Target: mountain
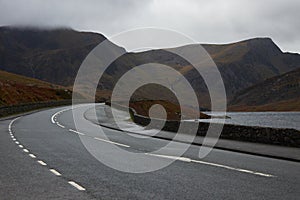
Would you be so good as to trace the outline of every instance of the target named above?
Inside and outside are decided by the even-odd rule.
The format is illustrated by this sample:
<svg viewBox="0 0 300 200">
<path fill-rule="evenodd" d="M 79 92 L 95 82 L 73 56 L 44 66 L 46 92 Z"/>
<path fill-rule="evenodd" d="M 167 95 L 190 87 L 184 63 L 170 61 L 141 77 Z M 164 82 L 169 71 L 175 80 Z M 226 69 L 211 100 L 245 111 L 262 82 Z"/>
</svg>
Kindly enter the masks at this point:
<svg viewBox="0 0 300 200">
<path fill-rule="evenodd" d="M 30 28 L 22 28 L 0 27 L 0 69 L 10 72 L 65 86 L 72 86 L 78 70 L 83 60 L 93 48 L 106 39 L 103 35 L 97 33 L 85 32 L 80 32 L 70 29 L 66 29 L 62 28 L 45 30 Z M 269 78 L 280 75 L 296 69 L 300 67 L 300 54 L 284 53 L 280 49 L 270 38 L 256 38 L 234 43 L 221 45 L 211 44 L 202 44 L 216 64 L 220 72 L 224 82 L 226 90 L 228 102 L 232 100 L 240 92 Z M 107 51 L 125 53 L 111 64 L 102 78 L 98 81 L 98 77 L 92 77 L 93 74 L 86 77 L 89 82 L 97 81 L 98 86 L 97 99 L 105 100 L 110 98 L 110 94 L 119 78 L 129 70 L 138 65 L 149 63 L 158 63 L 167 65 L 179 71 L 189 81 L 196 92 L 201 107 L 210 108 L 210 97 L 206 86 L 202 78 L 194 68 L 186 61 L 177 55 L 171 53 L 164 49 L 153 50 L 136 53 L 126 53 L 125 50 L 111 42 Z M 151 85 L 142 90 L 135 96 L 136 100 L 150 99 L 165 100 L 173 99 L 166 90 L 169 89 Z M 172 75 L 165 73 L 164 75 L 170 83 L 170 87 L 176 88 L 180 84 L 181 79 L 175 79 Z M 199 44 L 194 44 L 173 48 L 177 51 L 187 50 L 192 52 Z M 156 77 L 155 73 L 141 75 L 140 79 L 147 77 Z"/>
<path fill-rule="evenodd" d="M 273 77 L 253 86 L 242 91 L 236 94 L 232 101 L 231 100 L 229 109 L 233 111 L 289 111 L 300 111 L 300 69 L 289 72 L 279 76 Z"/>
<path fill-rule="evenodd" d="M 19 75 L 14 74 L 3 71 L 0 70 L 0 106 L 5 106 L 37 102 L 58 100 L 71 99 L 72 95 L 71 91 L 63 87 L 35 79 L 26 77 Z"/>
<path fill-rule="evenodd" d="M 300 54 L 283 53 L 277 45 L 269 38 L 256 38 L 230 44 L 220 45 L 206 44 L 202 45 L 213 59 L 219 69 L 225 85 L 228 101 L 232 99 L 236 93 L 261 82 L 271 77 L 283 74 L 300 67 Z M 137 53 L 128 53 L 119 59 L 124 59 L 133 61 L 135 66 L 147 63 L 158 63 L 170 66 L 182 73 L 184 76 L 191 84 L 198 96 L 201 107 L 210 107 L 210 99 L 208 90 L 202 78 L 196 70 L 184 59 L 163 49 L 153 50 Z M 144 96 L 150 96 L 147 98 L 163 98 L 167 92 L 161 88 L 155 88 L 152 86 L 143 90 Z M 196 48 L 198 44 L 194 44 L 180 47 L 172 48 L 177 52 L 192 52 Z M 175 87 L 181 80 L 174 79 L 171 75 L 165 74 L 170 83 L 170 86 Z M 146 74 L 150 76 L 155 77 L 155 74 Z"/>
<path fill-rule="evenodd" d="M 291 71 L 300 67 L 300 54 L 283 53 L 275 43 L 269 38 L 256 38 L 236 43 L 225 45 L 204 45 L 204 47 L 210 54 L 217 65 L 220 71 L 225 83 L 227 95 L 231 96 L 237 92 L 260 82 L 265 79 Z"/>
<path fill-rule="evenodd" d="M 52 83 L 67 86 L 72 86 L 78 70 L 83 60 L 93 48 L 106 39 L 103 35 L 97 33 L 85 32 L 79 32 L 71 29 L 63 28 L 44 30 L 45 29 L 28 28 L 0 27 L 0 69 L 10 72 L 38 79 Z"/>
<path fill-rule="evenodd" d="M 269 38 L 256 38 L 231 44 L 221 45 L 215 45 L 207 44 L 201 45 L 205 48 L 212 58 L 220 71 L 226 87 L 227 95 L 231 97 L 235 93 L 271 77 L 282 74 L 300 67 L 300 54 L 283 53 L 275 43 Z M 202 79 L 196 71 L 188 63 L 181 61 L 174 55 L 163 53 L 159 50 L 151 51 L 140 53 L 141 57 L 146 59 L 150 57 L 154 60 L 160 63 L 167 63 L 182 72 L 192 84 L 195 88 L 196 91 L 201 91 L 201 87 L 203 87 L 203 83 Z M 181 49 L 192 49 L 196 47 L 196 45 L 187 45 L 189 46 L 178 47 L 176 51 L 181 51 Z"/>
</svg>

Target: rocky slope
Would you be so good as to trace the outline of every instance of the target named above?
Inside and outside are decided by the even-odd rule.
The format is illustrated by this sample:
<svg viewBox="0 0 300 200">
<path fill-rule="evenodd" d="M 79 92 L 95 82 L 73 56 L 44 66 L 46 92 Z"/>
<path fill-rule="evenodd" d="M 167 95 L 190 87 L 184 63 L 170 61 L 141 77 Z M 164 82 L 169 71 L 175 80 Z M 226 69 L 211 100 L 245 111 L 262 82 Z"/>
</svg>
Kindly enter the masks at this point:
<svg viewBox="0 0 300 200">
<path fill-rule="evenodd" d="M 0 69 L 11 72 L 65 86 L 72 86 L 74 80 L 77 72 L 82 62 L 87 55 L 93 48 L 106 39 L 103 35 L 96 33 L 80 32 L 70 29 L 41 30 L 30 28 L 25 29 L 6 27 L 0 27 Z M 296 69 L 300 67 L 300 54 L 283 53 L 275 43 L 269 38 L 256 38 L 230 44 L 220 45 L 204 44 L 203 46 L 213 59 L 221 73 L 226 89 L 228 101 L 232 100 L 240 92 L 269 78 L 283 74 Z M 115 61 L 111 65 L 99 82 L 97 99 L 108 99 L 115 84 L 122 75 L 135 66 L 151 62 L 169 65 L 183 74 L 191 84 L 197 94 L 200 103 L 200 107 L 210 108 L 210 101 L 209 94 L 202 78 L 188 62 L 177 56 L 162 49 L 160 50 L 154 50 L 138 53 L 127 53 Z M 152 86 L 146 87 L 138 96 L 138 100 L 145 99 L 158 99 L 168 100 L 169 96 L 165 89 L 157 88 Z M 163 75 L 170 81 L 170 87 L 176 87 L 179 80 L 175 79 L 167 73 Z M 125 50 L 111 43 L 111 47 L 107 51 L 114 51 L 125 52 Z M 193 51 L 197 44 L 176 48 L 179 50 L 186 49 Z M 87 81 L 97 81 L 96 78 L 87 77 Z M 155 77 L 155 74 L 147 74 L 143 75 Z"/>
<path fill-rule="evenodd" d="M 230 103 L 230 110 L 237 111 L 271 111 L 269 110 L 278 111 L 300 111 L 300 69 L 289 72 L 279 76 L 273 77 L 251 87 L 236 94 L 236 95 Z"/>
</svg>

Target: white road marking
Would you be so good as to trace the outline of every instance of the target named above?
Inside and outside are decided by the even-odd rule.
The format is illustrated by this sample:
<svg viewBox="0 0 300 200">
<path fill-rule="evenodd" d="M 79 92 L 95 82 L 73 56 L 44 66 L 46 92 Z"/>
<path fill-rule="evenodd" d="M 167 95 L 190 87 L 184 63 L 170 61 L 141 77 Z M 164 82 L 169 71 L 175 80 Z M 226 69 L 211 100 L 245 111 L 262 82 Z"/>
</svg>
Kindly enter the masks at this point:
<svg viewBox="0 0 300 200">
<path fill-rule="evenodd" d="M 8 129 L 10 133 L 12 132 L 11 128 L 13 123 L 18 119 L 21 117 L 18 117 L 14 119 L 9 123 Z"/>
<path fill-rule="evenodd" d="M 70 132 L 72 132 L 76 133 L 80 135 L 85 135 L 85 134 L 72 129 L 69 129 Z"/>
<path fill-rule="evenodd" d="M 38 163 L 44 166 L 48 165 L 44 162 L 40 160 L 36 162 L 38 162 Z"/>
<path fill-rule="evenodd" d="M 64 128 L 66 127 L 62 125 L 57 122 L 56 123 L 57 125 L 62 128 Z"/>
<path fill-rule="evenodd" d="M 177 160 L 187 162 L 192 162 L 207 165 L 222 168 L 226 169 L 240 172 L 245 173 L 261 176 L 266 177 L 275 177 L 274 175 L 258 172 L 253 171 L 239 168 L 236 168 L 220 164 L 212 163 L 198 160 L 194 160 L 189 158 L 173 156 L 163 155 L 158 154 L 144 153 L 147 155 L 159 157 L 164 158 Z"/>
<path fill-rule="evenodd" d="M 103 139 L 96 137 L 94 137 L 94 139 L 105 142 L 113 144 L 120 146 L 129 148 L 130 146 L 123 144 L 111 141 Z"/>
<path fill-rule="evenodd" d="M 23 145 L 17 145 L 21 148 L 23 148 Z"/>
<path fill-rule="evenodd" d="M 37 157 L 33 154 L 29 154 L 29 155 L 31 158 L 35 158 Z"/>
<path fill-rule="evenodd" d="M 61 110 L 52 115 L 51 120 L 51 121 L 54 125 L 56 122 L 55 122 L 57 115 L 61 114 L 61 113 L 66 111 L 69 110 L 70 110 L 70 108 L 66 108 L 68 109 Z M 71 109 L 72 109 L 72 108 L 71 107 Z"/>
<path fill-rule="evenodd" d="M 61 176 L 61 174 L 57 171 L 54 169 L 50 169 L 50 173 L 51 172 L 57 176 Z"/>
<path fill-rule="evenodd" d="M 191 159 L 190 158 L 182 157 L 174 156 L 162 155 L 158 154 L 144 153 L 147 155 L 159 157 L 170 159 L 177 160 L 185 162 L 191 162 Z"/>
<path fill-rule="evenodd" d="M 29 153 L 29 150 L 25 149 L 23 149 L 24 152 Z"/>
<path fill-rule="evenodd" d="M 213 163 L 203 161 L 195 160 L 191 160 L 191 162 L 207 165 L 218 167 L 231 170 L 238 171 L 244 173 L 252 174 L 260 176 L 269 177 L 275 177 L 274 175 L 262 173 L 249 170 L 238 168 L 236 168 L 224 165 Z"/>
<path fill-rule="evenodd" d="M 55 119 L 54 121 L 55 115 L 52 115 L 51 120 L 52 123 L 55 124 Z"/>
<path fill-rule="evenodd" d="M 73 181 L 69 181 L 68 183 L 77 189 L 81 191 L 85 191 L 86 189 Z"/>
<path fill-rule="evenodd" d="M 79 106 L 73 106 L 70 108 L 64 109 L 57 112 L 51 116 L 51 121 L 54 125 L 56 123 L 55 120 L 57 119 L 57 115 L 58 115 L 66 111 L 71 110 L 74 108 L 81 107 Z"/>
</svg>

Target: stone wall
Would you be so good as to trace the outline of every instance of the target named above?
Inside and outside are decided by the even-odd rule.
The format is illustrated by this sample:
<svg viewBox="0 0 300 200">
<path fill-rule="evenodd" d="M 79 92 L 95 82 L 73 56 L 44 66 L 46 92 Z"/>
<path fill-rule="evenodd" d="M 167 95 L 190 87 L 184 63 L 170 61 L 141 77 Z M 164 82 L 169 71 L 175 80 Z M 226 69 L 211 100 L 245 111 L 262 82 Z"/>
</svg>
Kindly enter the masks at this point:
<svg viewBox="0 0 300 200">
<path fill-rule="evenodd" d="M 267 127 L 255 127 L 236 125 L 224 124 L 224 126 L 220 138 L 234 140 L 252 142 L 269 144 L 296 147 L 300 147 L 300 131 L 293 129 L 265 128 Z M 180 122 L 176 121 L 166 121 L 165 125 L 163 129 L 166 131 L 177 132 Z M 134 112 L 133 121 L 138 124 L 145 126 L 150 123 L 150 119 L 146 117 L 137 114 Z M 209 127 L 209 123 L 200 122 L 198 127 L 197 136 L 205 136 Z M 194 122 L 182 122 L 185 123 L 196 123 Z M 160 120 L 158 119 L 152 119 L 155 120 Z M 187 134 L 189 134 L 187 129 Z"/>
<path fill-rule="evenodd" d="M 224 124 L 224 126 L 220 138 L 234 140 L 251 142 L 268 144 L 285 146 L 296 147 L 300 147 L 300 131 L 293 129 L 268 128 L 266 127 L 255 127 L 236 125 Z M 134 109 L 130 108 L 129 110 L 132 118 L 135 123 L 143 126 L 147 126 L 151 120 L 150 118 L 143 116 L 137 114 Z M 180 123 L 179 121 L 166 121 L 163 129 L 164 131 L 177 132 L 179 127 Z M 200 122 L 198 127 L 197 136 L 205 136 L 209 127 L 209 123 Z M 114 104 L 113 107 L 117 109 L 128 111 L 128 108 L 122 105 Z M 193 134 L 188 132 L 190 130 L 186 130 L 184 134 Z M 189 120 L 189 122 L 181 122 L 184 123 L 196 123 Z M 160 119 L 151 119 L 156 120 L 161 121 Z"/>
</svg>

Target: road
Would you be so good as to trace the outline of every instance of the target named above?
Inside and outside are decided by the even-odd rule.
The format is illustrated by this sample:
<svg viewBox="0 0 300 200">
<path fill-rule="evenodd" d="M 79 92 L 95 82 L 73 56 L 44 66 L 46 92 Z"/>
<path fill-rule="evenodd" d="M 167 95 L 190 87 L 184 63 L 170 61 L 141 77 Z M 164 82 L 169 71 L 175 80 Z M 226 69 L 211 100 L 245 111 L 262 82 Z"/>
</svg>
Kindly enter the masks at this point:
<svg viewBox="0 0 300 200">
<path fill-rule="evenodd" d="M 202 160 L 198 158 L 199 146 L 191 145 L 181 158 L 172 157 L 172 155 L 154 155 L 146 154 L 150 160 L 160 161 L 174 159 L 173 163 L 165 168 L 152 172 L 136 174 L 118 171 L 109 167 L 96 159 L 83 144 L 84 137 L 105 148 L 100 153 L 116 162 L 124 159 L 116 155 L 112 156 L 109 150 L 112 144 L 116 145 L 131 152 L 147 153 L 166 145 L 170 141 L 154 138 L 148 138 L 144 139 L 131 137 L 120 131 L 104 128 L 105 132 L 110 135 L 110 140 L 95 137 L 95 129 L 100 128 L 83 117 L 84 111 L 88 109 L 88 105 L 75 108 L 80 120 L 88 126 L 83 130 L 76 130 L 73 120 L 72 107 L 64 107 L 46 110 L 17 118 L 13 120 L 0 121 L 0 148 L 1 152 L 0 179 L 0 199 L 146 199 L 300 199 L 300 163 L 262 157 L 214 149 L 207 157 Z"/>
</svg>

